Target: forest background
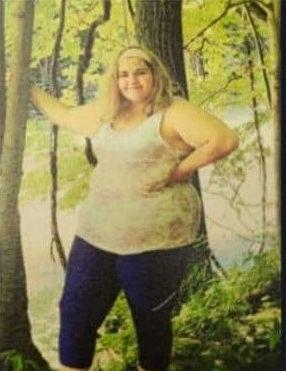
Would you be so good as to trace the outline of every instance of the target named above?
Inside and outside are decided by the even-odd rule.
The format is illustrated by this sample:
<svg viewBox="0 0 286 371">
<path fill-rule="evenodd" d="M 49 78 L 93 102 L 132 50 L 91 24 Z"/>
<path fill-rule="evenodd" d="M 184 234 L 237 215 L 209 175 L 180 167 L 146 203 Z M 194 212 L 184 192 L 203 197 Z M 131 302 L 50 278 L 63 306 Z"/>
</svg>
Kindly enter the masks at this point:
<svg viewBox="0 0 286 371">
<path fill-rule="evenodd" d="M 172 370 L 237 371 L 280 370 L 280 246 L 277 214 L 279 199 L 278 185 L 279 131 L 279 1 L 174 0 L 164 1 L 27 0 L 4 1 L 0 0 L 0 90 L 7 93 L 0 96 L 0 149 L 1 157 L 0 256 L 1 274 L 0 316 L 0 345 L 2 370 L 16 370 L 57 369 L 58 302 L 64 280 L 66 260 L 75 230 L 76 210 L 87 193 L 89 177 L 96 168 L 96 161 L 90 141 L 53 127 L 27 103 L 28 69 L 31 79 L 71 105 L 81 104 L 97 96 L 105 84 L 105 72 L 116 53 L 125 46 L 141 43 L 160 55 L 190 101 L 221 118 L 239 133 L 240 147 L 229 157 L 199 171 L 199 179 L 194 179 L 204 202 L 203 236 L 197 249 L 209 252 L 198 257 L 185 282 L 173 317 L 175 337 Z M 125 301 L 121 295 L 101 330 L 93 370 L 136 370 L 136 342 L 131 320 Z M 14 80 L 6 91 L 4 81 L 5 71 L 11 71 Z M 29 109 L 29 118 L 26 124 L 25 107 Z"/>
</svg>

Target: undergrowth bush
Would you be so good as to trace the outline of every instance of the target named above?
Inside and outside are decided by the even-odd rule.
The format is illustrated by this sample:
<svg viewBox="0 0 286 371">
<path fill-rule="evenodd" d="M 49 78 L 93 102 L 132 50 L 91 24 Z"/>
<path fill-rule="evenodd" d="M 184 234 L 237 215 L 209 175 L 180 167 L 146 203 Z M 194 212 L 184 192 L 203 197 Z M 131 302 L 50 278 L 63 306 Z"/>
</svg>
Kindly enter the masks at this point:
<svg viewBox="0 0 286 371">
<path fill-rule="evenodd" d="M 277 248 L 272 248 L 259 255 L 251 257 L 247 269 L 235 267 L 228 270 L 226 278 L 213 278 L 190 295 L 173 318 L 174 340 L 173 356 L 170 371 L 281 371 L 280 364 L 280 256 Z M 125 300 L 121 294 L 104 325 L 97 347 L 97 364 L 105 370 L 120 371 L 127 370 L 132 371 L 136 370 L 137 356 L 136 358 L 137 346 L 136 339 L 130 313 Z"/>
</svg>

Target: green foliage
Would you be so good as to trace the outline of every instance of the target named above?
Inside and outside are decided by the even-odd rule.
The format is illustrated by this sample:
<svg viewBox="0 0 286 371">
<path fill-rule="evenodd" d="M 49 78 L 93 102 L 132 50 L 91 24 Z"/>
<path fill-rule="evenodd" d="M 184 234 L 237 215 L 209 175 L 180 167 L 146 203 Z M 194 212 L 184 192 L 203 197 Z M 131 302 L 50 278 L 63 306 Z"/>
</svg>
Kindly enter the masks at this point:
<svg viewBox="0 0 286 371">
<path fill-rule="evenodd" d="M 233 268 L 226 279 L 216 279 L 206 282 L 205 267 L 196 266 L 190 273 L 182 287 L 182 298 L 186 300 L 174 318 L 175 340 L 173 371 L 191 370 L 222 371 L 277 370 L 280 339 L 279 256 L 277 249 L 272 249 L 259 256 L 248 256 L 246 269 Z M 186 70 L 191 101 L 216 114 L 228 107 L 251 107 L 251 99 L 254 94 L 262 108 L 268 107 L 262 71 L 252 33 L 243 16 L 243 6 L 233 8 L 202 36 L 196 38 L 185 51 Z M 86 101 L 97 95 L 104 86 L 104 73 L 117 52 L 126 45 L 135 43 L 133 24 L 126 8 L 126 0 L 112 1 L 111 19 L 99 27 L 96 31 L 90 66 L 84 74 L 85 94 Z M 64 35 L 59 64 L 59 78 L 62 89 L 62 98 L 67 104 L 76 105 L 76 73 L 90 24 L 102 14 L 101 1 L 81 0 L 69 0 Z M 98 345 L 98 354 L 107 370 L 136 370 L 136 340 L 129 311 L 125 299 L 120 296 L 105 323 Z M 21 201 L 27 202 L 37 197 L 48 197 L 51 186 L 49 163 L 50 124 L 34 115 L 27 128 L 25 160 L 27 167 L 22 180 Z M 83 141 L 77 140 L 74 135 L 59 131 L 59 204 L 61 208 L 72 208 L 85 197 L 92 169 L 85 158 Z M 246 174 L 259 160 L 257 138 L 253 121 L 239 123 L 237 129 L 240 139 L 240 148 L 229 157 L 217 163 L 211 175 L 211 182 L 223 194 L 227 192 L 225 179 L 231 179 L 234 189 L 245 181 Z M 47 73 L 47 64 L 52 52 L 59 20 L 59 0 L 37 1 L 33 43 L 32 73 L 38 82 L 43 82 Z M 225 0 L 185 0 L 183 11 L 183 29 L 185 43 L 221 14 L 226 5 Z M 271 77 L 271 61 L 267 23 L 255 16 L 255 23 L 260 35 L 267 72 Z M 1 355 L 14 371 L 37 369 L 17 351 L 12 350 Z M 6 1 L 6 20 L 5 29 L 8 70 L 12 36 L 15 29 L 12 17 L 16 2 Z M 250 54 L 254 64 L 255 93 L 250 90 L 248 63 L 249 56 L 245 47 L 246 38 L 251 44 Z M 205 74 L 201 76 L 195 71 L 195 54 L 200 51 L 199 63 L 203 66 Z M 268 124 L 269 115 L 259 110 L 259 127 Z M 264 148 L 266 156 L 270 153 L 268 148 Z"/>
<path fill-rule="evenodd" d="M 59 205 L 61 209 L 73 208 L 86 196 L 88 189 L 89 178 L 91 174 L 92 168 L 87 161 L 84 155 L 84 149 L 83 145 L 84 139 L 78 138 L 72 134 L 65 131 L 59 131 L 58 171 L 59 195 Z M 46 198 L 49 194 L 51 187 L 51 180 L 49 160 L 50 125 L 45 121 L 37 119 L 29 121 L 27 131 L 25 155 L 27 169 L 23 176 L 20 198 L 21 202 L 28 202 L 37 197 Z"/>
<path fill-rule="evenodd" d="M 252 32 L 243 15 L 243 5 L 231 9 L 203 35 L 195 39 L 185 51 L 186 69 L 191 101 L 200 104 L 207 110 L 217 114 L 229 106 L 247 108 L 251 107 L 251 100 L 253 93 L 250 88 L 248 65 L 248 56 L 245 46 L 245 39 L 249 40 L 251 47 L 251 55 L 254 64 L 255 94 L 262 108 L 267 107 L 264 81 L 262 77 L 262 71 L 254 41 Z M 90 64 L 84 75 L 84 94 L 87 101 L 98 95 L 105 88 L 105 73 L 117 52 L 124 46 L 135 43 L 134 26 L 124 0 L 113 1 L 110 20 L 100 25 L 96 30 Z M 90 24 L 102 14 L 102 2 L 96 1 L 84 0 L 79 4 L 77 0 L 70 0 L 67 5 L 65 25 L 59 63 L 59 79 L 62 90 L 62 99 L 68 104 L 77 105 L 76 86 L 76 78 L 79 58 L 83 51 Z M 59 149 L 59 204 L 61 208 L 72 208 L 86 196 L 91 170 L 83 153 L 83 145 L 79 145 L 74 136 L 61 131 Z M 27 202 L 36 197 L 47 197 L 50 189 L 49 160 L 49 129 L 46 121 L 33 119 L 28 125 L 26 154 L 32 166 L 28 173 L 24 174 L 22 189 L 21 200 Z M 259 152 L 253 123 L 240 123 L 237 129 L 241 140 L 239 149 L 226 159 L 217 163 L 212 173 L 211 179 L 212 185 L 218 188 L 223 195 L 228 194 L 231 188 L 225 178 L 232 179 L 232 188 L 236 188 L 245 181 L 247 172 L 259 162 Z M 60 3 L 56 0 L 37 2 L 34 27 L 32 73 L 36 81 L 42 84 L 46 79 L 48 61 L 52 52 L 59 20 Z M 224 0 L 211 1 L 207 0 L 185 1 L 182 11 L 184 39 L 186 43 L 214 20 L 220 16 L 227 5 Z M 255 24 L 259 33 L 268 74 L 270 70 L 268 27 L 265 22 L 255 17 Z M 13 29 L 13 2 L 7 2 L 7 26 L 6 34 L 8 65 L 9 59 L 11 36 Z M 204 77 L 199 76 L 195 69 L 194 54 L 200 51 L 200 59 L 205 72 Z M 260 113 L 259 119 L 260 125 L 265 124 L 269 118 L 264 119 Z M 269 149 L 265 148 L 266 155 Z"/>
<path fill-rule="evenodd" d="M 255 80 L 255 93 L 262 105 L 267 103 L 265 84 L 262 75 L 262 67 L 259 60 L 253 37 L 253 33 L 244 15 L 245 10 L 242 4 L 233 7 L 224 13 L 229 2 L 222 0 L 213 1 L 205 0 L 201 1 L 187 1 L 184 6 L 183 17 L 183 27 L 185 43 L 187 47 L 185 57 L 190 94 L 191 100 L 195 103 L 203 106 L 207 109 L 217 113 L 228 105 L 242 107 L 249 104 L 252 96 L 249 79 L 248 58 L 248 53 L 245 47 L 245 41 L 248 40 L 251 44 L 251 57 L 253 61 Z M 255 17 L 255 25 L 259 33 L 268 73 L 270 76 L 268 45 L 268 30 L 266 22 Z M 204 77 L 197 74 L 195 66 L 198 62 L 202 65 L 205 72 Z M 195 53 L 200 50 L 200 61 L 196 60 Z M 209 28 L 207 28 L 212 22 L 218 19 L 222 14 L 223 16 Z M 204 28 L 208 29 L 200 36 L 196 37 Z"/>
<path fill-rule="evenodd" d="M 172 364 L 169 370 L 176 371 L 194 370 L 201 371 L 222 371 L 279 370 L 280 344 L 280 255 L 278 249 L 274 247 L 259 255 L 249 257 L 248 268 L 231 268 L 227 273 L 227 278 L 214 278 L 205 285 L 196 289 L 173 318 L 174 338 L 174 347 Z M 102 354 L 110 354 L 104 364 L 106 369 L 111 370 L 113 366 L 116 371 L 133 370 L 136 364 L 136 344 L 134 331 L 129 311 L 125 299 L 120 296 L 107 319 L 98 344 L 98 357 L 100 361 Z"/>
<path fill-rule="evenodd" d="M 216 162 L 212 170 L 209 182 L 211 186 L 219 190 L 221 195 L 226 195 L 229 193 L 230 183 L 232 188 L 232 192 L 237 189 L 245 182 L 247 175 L 251 169 L 255 167 L 259 163 L 261 163 L 261 154 L 257 137 L 257 132 L 253 121 L 248 121 L 241 124 L 235 129 L 239 137 L 240 143 L 239 148 L 227 157 Z M 269 124 L 269 113 L 261 111 L 258 115 L 258 124 L 260 132 L 263 128 L 263 126 Z M 262 143 L 263 155 L 265 159 L 272 154 L 270 148 Z"/>
<path fill-rule="evenodd" d="M 250 370 L 254 369 L 273 370 L 278 369 L 279 357 L 280 331 L 279 289 L 278 285 L 280 273 L 280 256 L 276 247 L 262 254 L 252 258 L 252 267 L 245 271 L 234 268 L 229 271 L 227 278 L 213 280 L 206 290 L 196 292 L 188 302 L 184 304 L 180 313 L 174 320 L 175 338 L 174 365 L 176 370 L 194 369 L 207 371 L 212 370 Z"/>
<path fill-rule="evenodd" d="M 40 367 L 33 361 L 24 354 L 14 349 L 10 349 L 12 350 L 8 350 L 1 352 L 0 356 L 2 367 L 3 367 L 2 371 L 40 371 Z"/>
<path fill-rule="evenodd" d="M 131 316 L 125 297 L 121 293 L 106 320 L 97 346 L 97 358 L 104 363 L 104 369 L 112 371 L 112 370 L 117 371 L 130 370 L 128 371 L 136 370 L 136 364 L 137 360 L 136 355 L 137 351 L 136 336 L 132 322 Z M 103 361 L 105 354 L 108 354 L 107 360 Z"/>
</svg>

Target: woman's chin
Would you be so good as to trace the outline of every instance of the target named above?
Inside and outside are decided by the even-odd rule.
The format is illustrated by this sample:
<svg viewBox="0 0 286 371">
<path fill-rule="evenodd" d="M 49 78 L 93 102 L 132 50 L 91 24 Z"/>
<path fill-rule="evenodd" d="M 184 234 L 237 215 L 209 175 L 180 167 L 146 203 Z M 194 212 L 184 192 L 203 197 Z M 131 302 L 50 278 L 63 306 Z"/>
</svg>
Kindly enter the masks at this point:
<svg viewBox="0 0 286 371">
<path fill-rule="evenodd" d="M 141 105 L 145 103 L 146 101 L 146 97 L 130 96 L 126 96 L 125 98 L 133 105 Z"/>
</svg>

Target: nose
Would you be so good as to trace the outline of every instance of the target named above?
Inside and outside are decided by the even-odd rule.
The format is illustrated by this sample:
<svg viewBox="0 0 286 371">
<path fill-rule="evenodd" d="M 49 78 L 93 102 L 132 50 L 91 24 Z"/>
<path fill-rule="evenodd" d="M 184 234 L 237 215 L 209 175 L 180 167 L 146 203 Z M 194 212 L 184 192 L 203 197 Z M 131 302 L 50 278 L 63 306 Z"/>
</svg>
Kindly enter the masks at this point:
<svg viewBox="0 0 286 371">
<path fill-rule="evenodd" d="M 130 74 L 129 77 L 129 81 L 128 79 L 129 84 L 134 85 L 132 84 L 136 85 L 138 81 L 138 79 L 136 75 L 134 74 Z"/>
</svg>

